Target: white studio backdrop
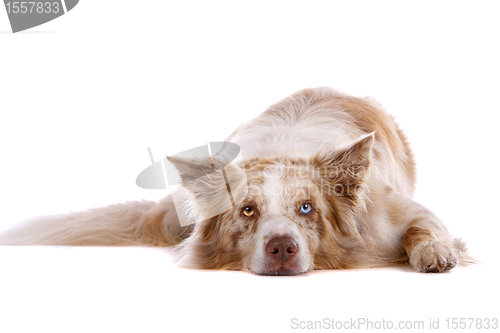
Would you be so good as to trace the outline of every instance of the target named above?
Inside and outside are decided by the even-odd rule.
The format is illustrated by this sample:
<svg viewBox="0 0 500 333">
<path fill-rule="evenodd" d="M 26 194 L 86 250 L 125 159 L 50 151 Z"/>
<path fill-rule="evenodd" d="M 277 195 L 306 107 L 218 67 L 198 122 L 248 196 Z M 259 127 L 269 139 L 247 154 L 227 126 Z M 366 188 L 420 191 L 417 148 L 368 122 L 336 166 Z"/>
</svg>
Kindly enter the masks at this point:
<svg viewBox="0 0 500 333">
<path fill-rule="evenodd" d="M 418 178 L 416 200 L 432 209 L 454 233 L 467 241 L 473 255 L 490 266 L 498 264 L 496 242 L 498 228 L 498 126 L 500 78 L 499 20 L 496 2 L 422 1 L 415 3 L 396 1 L 255 1 L 249 2 L 99 1 L 82 0 L 72 11 L 61 18 L 24 32 L 12 35 L 6 13 L 0 8 L 0 229 L 34 216 L 62 213 L 131 200 L 161 198 L 166 192 L 141 189 L 135 185 L 135 178 L 150 162 L 147 147 L 152 147 L 155 160 L 212 141 L 223 141 L 237 125 L 256 116 L 270 105 L 300 89 L 318 86 L 330 86 L 358 96 L 371 96 L 380 101 L 397 120 L 407 135 L 416 155 Z M 418 284 L 418 278 L 411 276 L 410 280 Z"/>
</svg>

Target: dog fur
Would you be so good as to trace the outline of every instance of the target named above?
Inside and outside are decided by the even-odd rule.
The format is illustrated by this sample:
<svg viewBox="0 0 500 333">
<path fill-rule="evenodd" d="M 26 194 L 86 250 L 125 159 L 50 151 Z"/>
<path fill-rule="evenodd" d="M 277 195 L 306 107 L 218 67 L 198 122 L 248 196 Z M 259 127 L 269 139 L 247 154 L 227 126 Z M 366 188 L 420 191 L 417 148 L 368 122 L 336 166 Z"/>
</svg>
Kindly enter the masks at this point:
<svg viewBox="0 0 500 333">
<path fill-rule="evenodd" d="M 392 117 L 373 99 L 353 97 L 329 88 L 318 88 L 299 91 L 272 106 L 258 117 L 238 127 L 225 141 L 239 145 L 243 158 L 242 164 L 226 166 L 224 176 L 230 181 L 233 198 L 240 194 L 242 200 L 227 207 L 224 213 L 213 216 L 208 212 L 224 204 L 220 199 L 228 188 L 221 186 L 215 175 L 200 183 L 197 179 L 205 172 L 202 165 L 221 169 L 228 163 L 221 157 L 214 156 L 203 159 L 168 158 L 179 171 L 183 186 L 173 194 L 183 199 L 186 208 L 182 213 L 189 222 L 187 226 L 180 225 L 171 194 L 159 202 L 145 201 L 129 202 L 67 215 L 39 218 L 20 224 L 0 235 L 0 245 L 141 245 L 173 247 L 180 266 L 204 269 L 228 269 L 245 270 L 259 274 L 294 275 L 317 269 L 363 268 L 407 263 L 417 272 L 444 272 L 460 264 L 464 265 L 473 262 L 467 253 L 463 242 L 451 236 L 443 223 L 430 211 L 411 199 L 415 188 L 415 163 L 406 139 Z M 246 181 L 238 176 L 245 172 Z"/>
</svg>

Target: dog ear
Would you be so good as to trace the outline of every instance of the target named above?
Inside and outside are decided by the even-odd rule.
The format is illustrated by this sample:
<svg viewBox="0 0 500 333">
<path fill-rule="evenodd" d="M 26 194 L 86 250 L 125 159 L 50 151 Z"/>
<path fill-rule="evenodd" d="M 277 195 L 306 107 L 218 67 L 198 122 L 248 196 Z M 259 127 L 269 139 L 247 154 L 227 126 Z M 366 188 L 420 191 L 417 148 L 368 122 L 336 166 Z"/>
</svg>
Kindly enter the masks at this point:
<svg viewBox="0 0 500 333">
<path fill-rule="evenodd" d="M 326 165 L 326 176 L 329 180 L 335 195 L 339 196 L 354 197 L 360 193 L 364 186 L 364 184 L 369 175 L 369 171 L 373 144 L 375 137 L 375 131 L 359 139 L 350 146 L 339 151 L 332 150 L 325 154 L 318 157 L 323 165 Z"/>
<path fill-rule="evenodd" d="M 187 190 L 190 194 L 192 202 L 190 206 L 197 221 L 205 220 L 223 213 L 233 208 L 243 200 L 247 193 L 245 169 L 240 166 L 236 161 L 228 161 L 225 157 L 221 156 L 213 157 L 207 156 L 202 158 L 167 157 L 168 161 L 174 165 L 180 174 L 181 182 L 182 187 Z"/>
<path fill-rule="evenodd" d="M 366 198 L 362 195 L 366 187 L 365 183 L 369 175 L 369 169 L 375 132 L 361 138 L 348 147 L 341 149 L 332 149 L 326 153 L 318 154 L 313 161 L 319 168 L 322 178 L 326 179 L 327 187 L 325 194 L 333 209 L 331 213 L 334 217 L 332 220 L 337 222 L 332 225 L 337 228 L 344 234 L 358 234 L 358 230 L 355 218 L 355 214 L 356 208 L 364 207 Z"/>
<path fill-rule="evenodd" d="M 215 166 L 211 157 L 210 156 L 202 157 L 197 157 L 189 158 L 185 157 L 167 156 L 167 160 L 174 165 L 179 173 L 183 185 L 187 185 L 191 183 L 197 179 L 209 175 L 215 171 Z"/>
</svg>

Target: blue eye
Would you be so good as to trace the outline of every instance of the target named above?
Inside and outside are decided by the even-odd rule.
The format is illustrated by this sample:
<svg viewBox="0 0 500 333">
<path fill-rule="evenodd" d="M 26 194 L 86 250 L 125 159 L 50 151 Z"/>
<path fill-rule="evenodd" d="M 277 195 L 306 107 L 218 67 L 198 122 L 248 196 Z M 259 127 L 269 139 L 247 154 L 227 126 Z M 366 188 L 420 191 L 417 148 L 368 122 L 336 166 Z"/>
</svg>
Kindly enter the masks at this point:
<svg viewBox="0 0 500 333">
<path fill-rule="evenodd" d="M 312 210 L 312 206 L 309 204 L 303 204 L 301 207 L 300 212 L 304 214 L 307 214 L 311 212 Z"/>
</svg>

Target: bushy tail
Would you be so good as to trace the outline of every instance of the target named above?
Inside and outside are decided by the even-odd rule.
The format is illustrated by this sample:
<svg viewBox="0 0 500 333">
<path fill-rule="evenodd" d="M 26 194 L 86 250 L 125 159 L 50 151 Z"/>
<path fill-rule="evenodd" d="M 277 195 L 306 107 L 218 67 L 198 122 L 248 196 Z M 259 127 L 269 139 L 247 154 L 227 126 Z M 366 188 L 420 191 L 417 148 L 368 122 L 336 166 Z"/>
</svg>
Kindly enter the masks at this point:
<svg viewBox="0 0 500 333">
<path fill-rule="evenodd" d="M 170 246 L 178 244 L 187 234 L 179 224 L 171 196 L 170 195 L 159 202 L 147 201 L 135 201 L 111 205 L 106 207 L 96 208 L 85 211 L 62 215 L 40 217 L 28 220 L 0 233 L 0 245 L 75 245 L 79 246 L 104 245 L 124 246 L 131 245 Z"/>
</svg>

